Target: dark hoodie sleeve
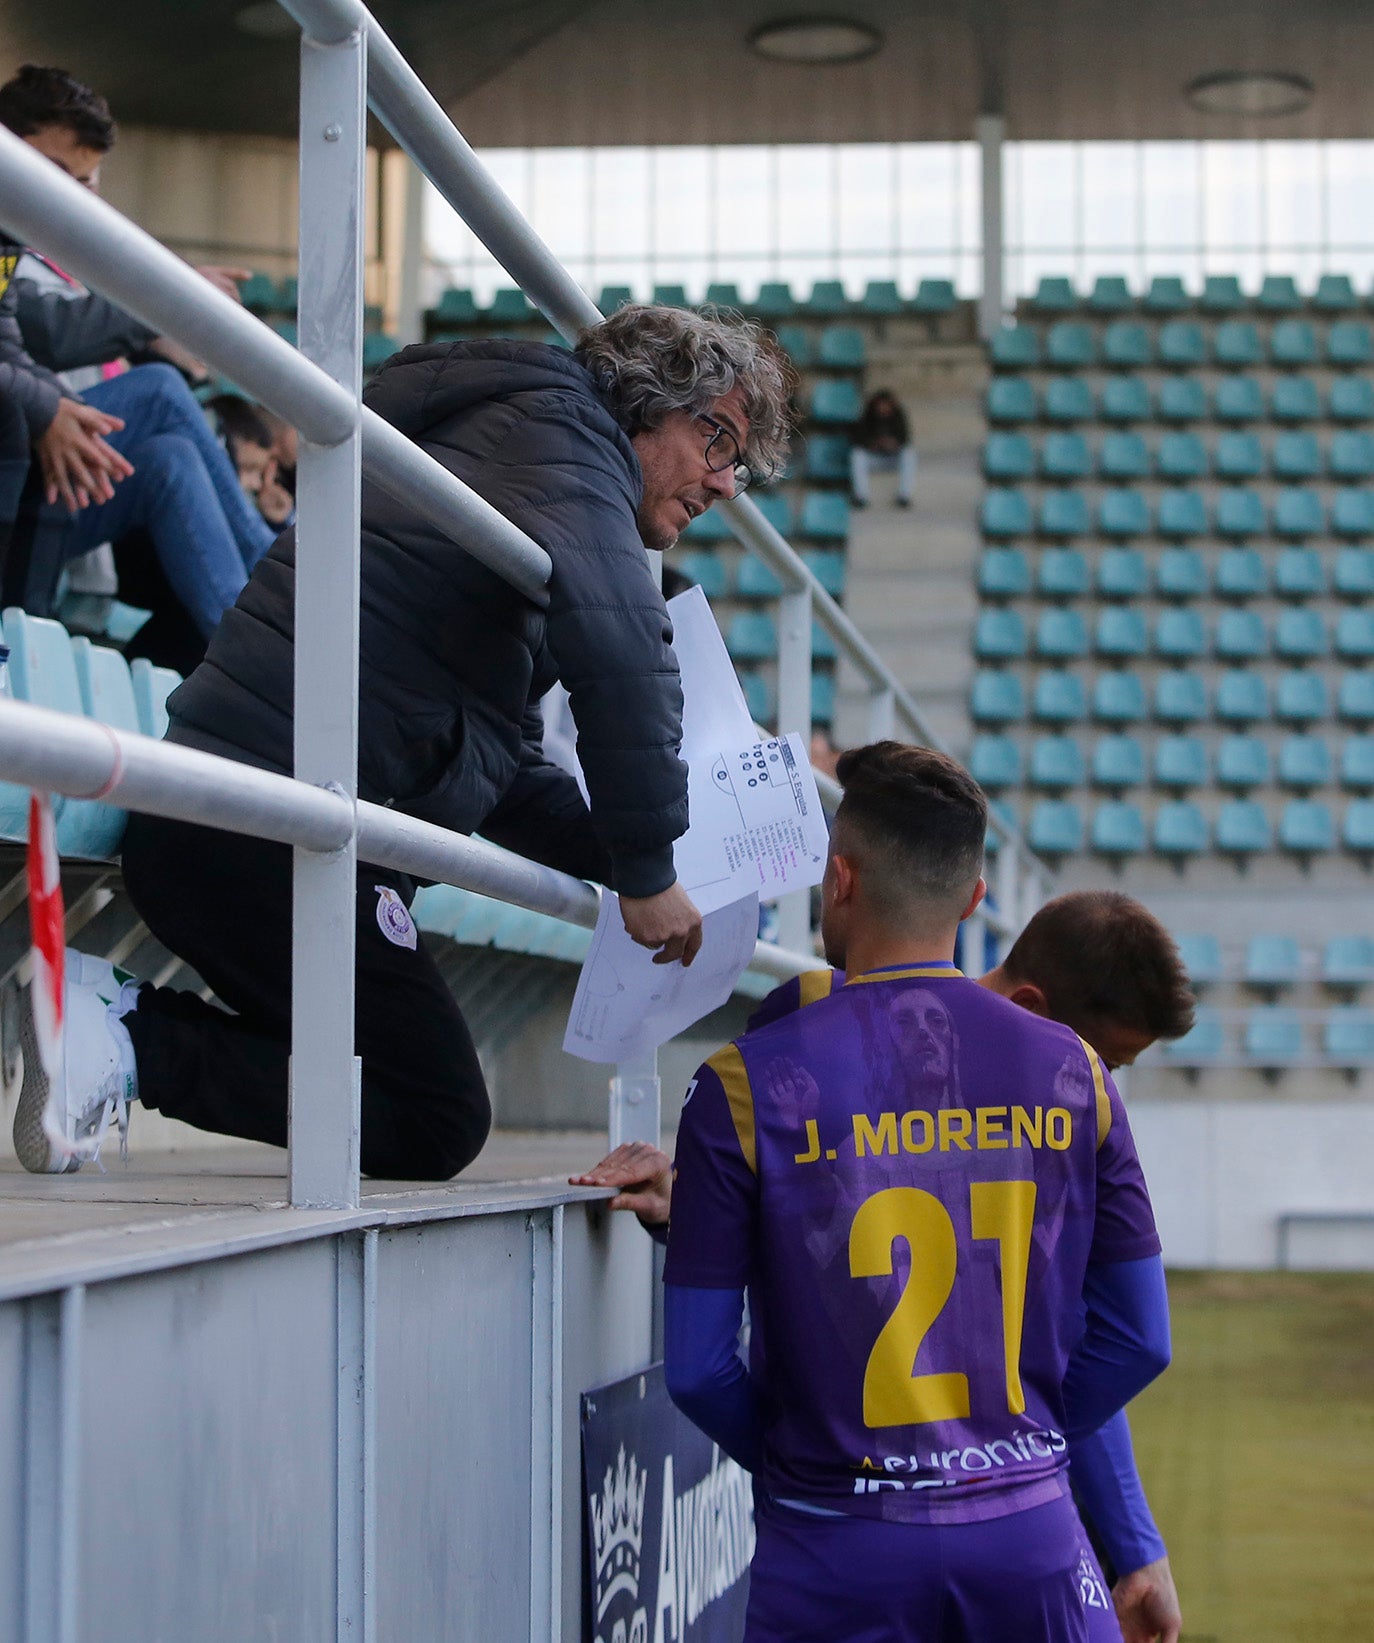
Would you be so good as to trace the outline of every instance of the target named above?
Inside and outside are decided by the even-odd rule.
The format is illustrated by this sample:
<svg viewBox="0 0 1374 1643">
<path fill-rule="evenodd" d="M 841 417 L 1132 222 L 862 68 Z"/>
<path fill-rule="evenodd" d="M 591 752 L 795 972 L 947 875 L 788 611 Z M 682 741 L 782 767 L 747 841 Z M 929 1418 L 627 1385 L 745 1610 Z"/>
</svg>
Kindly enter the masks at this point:
<svg viewBox="0 0 1374 1643">
<path fill-rule="evenodd" d="M 55 372 L 98 364 L 141 351 L 158 335 L 156 330 L 140 322 L 102 296 L 73 287 L 66 290 L 46 289 L 24 272 L 34 264 L 22 262 L 14 283 L 16 316 L 25 347 L 39 364 Z"/>
<path fill-rule="evenodd" d="M 0 362 L 15 368 L 8 387 L 21 406 L 31 438 L 34 442 L 46 432 L 55 415 L 64 390 L 57 378 L 37 365 L 26 349 L 16 317 L 16 291 L 13 274 L 23 249 L 11 241 L 0 239 Z"/>
</svg>

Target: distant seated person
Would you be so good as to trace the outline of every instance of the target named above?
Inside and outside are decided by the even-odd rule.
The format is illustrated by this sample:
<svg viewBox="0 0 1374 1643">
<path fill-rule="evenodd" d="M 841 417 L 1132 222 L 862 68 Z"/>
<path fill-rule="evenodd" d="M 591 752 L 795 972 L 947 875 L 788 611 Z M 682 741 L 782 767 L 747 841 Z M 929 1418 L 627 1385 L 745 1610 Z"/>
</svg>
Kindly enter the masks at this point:
<svg viewBox="0 0 1374 1643">
<path fill-rule="evenodd" d="M 856 429 L 850 455 L 852 501 L 856 506 L 867 507 L 871 500 L 870 476 L 874 467 L 897 471 L 896 505 L 909 508 L 913 496 L 917 464 L 916 453 L 911 443 L 908 419 L 892 393 L 886 389 L 876 391 L 868 400 Z"/>
<path fill-rule="evenodd" d="M 259 406 L 241 396 L 225 393 L 206 401 L 205 410 L 211 415 L 237 474 L 244 493 L 252 499 L 265 520 L 276 530 L 282 530 L 295 517 L 294 473 L 283 473 L 279 457 L 275 454 L 276 434 Z"/>
<path fill-rule="evenodd" d="M 810 741 L 810 761 L 815 770 L 834 780 L 840 753 L 828 731 L 820 727 L 813 729 Z"/>
<path fill-rule="evenodd" d="M 62 565 L 104 542 L 146 530 L 171 596 L 185 612 L 202 648 L 276 534 L 249 499 L 178 369 L 159 362 L 120 372 L 77 392 L 55 372 L 104 364 L 161 342 L 154 333 L 106 301 L 75 287 L 70 293 L 40 289 L 41 281 L 14 278 L 27 248 L 0 236 L 0 361 L 19 368 L 30 385 L 23 406 L 38 463 L 3 568 L 3 600 L 41 614 L 51 610 Z M 115 128 L 104 100 L 62 70 L 27 65 L 0 90 L 0 121 L 77 182 L 96 190 L 101 162 L 115 141 Z M 219 290 L 234 294 L 245 270 L 208 268 L 200 270 Z"/>
</svg>

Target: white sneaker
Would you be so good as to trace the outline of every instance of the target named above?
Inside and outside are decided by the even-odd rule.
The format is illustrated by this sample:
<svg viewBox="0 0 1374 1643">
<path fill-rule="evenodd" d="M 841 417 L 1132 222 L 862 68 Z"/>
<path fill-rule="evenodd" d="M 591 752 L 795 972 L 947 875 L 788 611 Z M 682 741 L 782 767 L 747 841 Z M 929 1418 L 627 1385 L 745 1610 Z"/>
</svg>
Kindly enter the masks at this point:
<svg viewBox="0 0 1374 1643">
<path fill-rule="evenodd" d="M 129 1103 L 137 1097 L 137 1074 L 131 1039 L 120 1017 L 135 1006 L 138 981 L 106 961 L 67 948 L 65 962 L 62 1088 L 52 1091 L 40 1056 L 30 988 L 21 995 L 19 1020 L 20 1090 L 13 1125 L 14 1148 L 23 1167 L 33 1173 L 62 1173 L 77 1170 L 84 1161 L 96 1158 L 112 1117 L 117 1117 L 123 1151 L 126 1143 Z"/>
</svg>

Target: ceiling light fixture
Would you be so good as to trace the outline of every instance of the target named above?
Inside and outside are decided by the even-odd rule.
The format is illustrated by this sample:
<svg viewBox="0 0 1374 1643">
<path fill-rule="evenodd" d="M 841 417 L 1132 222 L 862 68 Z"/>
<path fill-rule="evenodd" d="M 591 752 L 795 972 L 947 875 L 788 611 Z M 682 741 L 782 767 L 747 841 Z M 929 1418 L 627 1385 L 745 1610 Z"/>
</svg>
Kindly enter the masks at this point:
<svg viewBox="0 0 1374 1643">
<path fill-rule="evenodd" d="M 875 54 L 883 44 L 883 35 L 867 24 L 853 19 L 829 16 L 785 18 L 762 24 L 749 33 L 746 44 L 758 54 L 770 60 L 794 64 L 831 66 L 858 62 Z"/>
<path fill-rule="evenodd" d="M 259 39 L 282 40 L 299 33 L 299 24 L 274 0 L 256 0 L 237 11 L 233 18 L 234 26 L 241 32 Z"/>
<path fill-rule="evenodd" d="M 1208 114 L 1248 118 L 1272 118 L 1305 112 L 1313 100 L 1314 88 L 1308 80 L 1296 73 L 1232 71 L 1210 74 L 1196 78 L 1185 87 L 1184 97 L 1195 109 Z"/>
</svg>

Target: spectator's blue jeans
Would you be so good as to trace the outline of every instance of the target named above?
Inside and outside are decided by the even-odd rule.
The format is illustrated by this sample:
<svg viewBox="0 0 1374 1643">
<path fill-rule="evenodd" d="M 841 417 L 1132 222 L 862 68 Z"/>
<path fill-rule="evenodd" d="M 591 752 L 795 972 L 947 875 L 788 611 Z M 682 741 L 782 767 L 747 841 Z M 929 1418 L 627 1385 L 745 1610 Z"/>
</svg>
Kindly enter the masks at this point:
<svg viewBox="0 0 1374 1643">
<path fill-rule="evenodd" d="M 276 536 L 239 484 L 238 475 L 180 374 L 169 365 L 151 364 L 138 367 L 84 391 L 83 401 L 124 420 L 125 426 L 108 440 L 133 466 L 134 474 L 116 485 L 112 501 L 86 507 L 68 522 L 63 548 L 64 561 L 139 528 L 147 529 L 168 582 L 207 640 L 244 585 L 248 575 Z"/>
</svg>

